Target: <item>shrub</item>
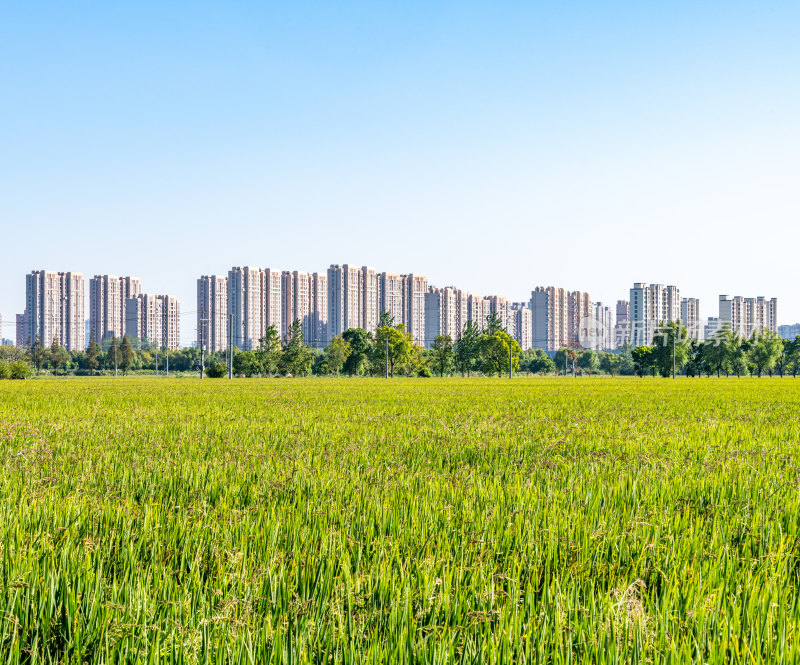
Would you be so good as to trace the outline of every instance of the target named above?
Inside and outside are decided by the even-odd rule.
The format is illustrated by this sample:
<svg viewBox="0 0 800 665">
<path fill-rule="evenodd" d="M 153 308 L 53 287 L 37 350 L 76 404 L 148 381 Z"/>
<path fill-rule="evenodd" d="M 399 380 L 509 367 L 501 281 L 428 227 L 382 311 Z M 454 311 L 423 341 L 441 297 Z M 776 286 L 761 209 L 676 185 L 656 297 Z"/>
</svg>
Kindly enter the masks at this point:
<svg viewBox="0 0 800 665">
<path fill-rule="evenodd" d="M 16 361 L 11 363 L 9 369 L 10 379 L 27 379 L 31 374 L 31 367 L 24 361 Z"/>
<path fill-rule="evenodd" d="M 10 368 L 8 363 L 0 361 L 0 379 L 5 379 L 9 378 L 10 374 Z"/>
<path fill-rule="evenodd" d="M 210 378 L 222 378 L 226 375 L 227 371 L 227 367 L 225 363 L 221 362 L 215 362 L 210 365 L 206 370 L 206 376 Z"/>
</svg>

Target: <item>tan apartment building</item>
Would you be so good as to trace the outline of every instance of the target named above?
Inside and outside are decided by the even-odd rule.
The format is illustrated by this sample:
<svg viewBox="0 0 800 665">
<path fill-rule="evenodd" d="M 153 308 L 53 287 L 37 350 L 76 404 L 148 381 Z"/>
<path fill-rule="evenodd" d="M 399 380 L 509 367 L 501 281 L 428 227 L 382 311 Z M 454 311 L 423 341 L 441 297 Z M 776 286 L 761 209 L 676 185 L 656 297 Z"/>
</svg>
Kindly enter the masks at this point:
<svg viewBox="0 0 800 665">
<path fill-rule="evenodd" d="M 138 339 L 142 344 L 146 344 L 153 348 L 166 348 L 172 350 L 180 349 L 180 315 L 179 302 L 175 297 L 167 295 L 139 294 L 126 301 L 126 334 L 129 338 Z"/>
<path fill-rule="evenodd" d="M 89 281 L 90 339 L 100 343 L 104 340 L 113 337 L 121 338 L 125 334 L 126 324 L 126 304 L 128 300 L 142 293 L 141 279 L 134 277 L 121 277 L 113 275 L 96 275 Z"/>
<path fill-rule="evenodd" d="M 54 340 L 69 351 L 82 351 L 86 349 L 85 305 L 85 279 L 81 273 L 37 270 L 26 275 L 26 307 L 21 321 L 18 322 L 18 335 L 22 334 L 22 345 L 29 346 L 39 339 L 43 345 L 50 346 Z"/>
<path fill-rule="evenodd" d="M 197 345 L 213 352 L 228 349 L 228 278 L 224 276 L 210 275 L 203 275 L 197 281 Z"/>
</svg>

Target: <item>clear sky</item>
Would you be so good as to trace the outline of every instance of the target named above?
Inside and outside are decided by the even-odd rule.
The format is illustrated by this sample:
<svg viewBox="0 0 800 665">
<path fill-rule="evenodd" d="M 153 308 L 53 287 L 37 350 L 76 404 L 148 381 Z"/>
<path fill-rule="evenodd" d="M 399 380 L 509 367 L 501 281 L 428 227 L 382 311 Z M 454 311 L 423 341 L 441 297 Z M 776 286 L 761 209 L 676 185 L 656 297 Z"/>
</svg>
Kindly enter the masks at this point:
<svg viewBox="0 0 800 665">
<path fill-rule="evenodd" d="M 9 324 L 24 305 L 24 273 L 37 268 L 140 276 L 147 292 L 174 294 L 181 299 L 183 342 L 194 340 L 195 278 L 204 273 L 225 273 L 232 264 L 320 271 L 332 263 L 370 264 L 381 270 L 427 273 L 432 283 L 523 300 L 537 284 L 584 290 L 605 303 L 626 297 L 633 281 L 676 283 L 684 296 L 701 297 L 701 316 L 717 315 L 717 294 L 778 296 L 780 324 L 800 320 L 796 249 L 800 236 L 800 2 L 324 2 L 5 2 L 0 6 L 0 312 Z"/>
</svg>

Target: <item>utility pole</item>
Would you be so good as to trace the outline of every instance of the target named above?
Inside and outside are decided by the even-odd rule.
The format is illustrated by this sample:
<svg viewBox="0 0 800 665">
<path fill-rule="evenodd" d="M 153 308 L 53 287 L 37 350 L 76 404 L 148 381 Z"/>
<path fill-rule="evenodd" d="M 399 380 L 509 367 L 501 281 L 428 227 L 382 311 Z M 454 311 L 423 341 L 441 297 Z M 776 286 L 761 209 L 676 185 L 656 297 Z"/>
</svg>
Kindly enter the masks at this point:
<svg viewBox="0 0 800 665">
<path fill-rule="evenodd" d="M 168 378 L 169 372 L 169 348 L 167 345 L 166 352 L 166 375 Z"/>
<path fill-rule="evenodd" d="M 513 368 L 513 340 L 509 335 L 509 379 L 511 379 L 513 375 L 512 376 Z"/>
<path fill-rule="evenodd" d="M 229 321 L 228 322 L 228 341 L 229 355 L 228 374 L 228 378 L 232 380 L 233 368 L 233 346 L 232 342 L 233 334 L 233 314 L 229 312 L 228 317 Z"/>
<path fill-rule="evenodd" d="M 388 338 L 385 338 L 385 378 L 389 378 L 389 342 Z"/>
<path fill-rule="evenodd" d="M 115 372 L 114 376 L 117 377 L 118 370 L 117 365 L 117 347 L 116 340 L 114 337 L 113 341 L 114 345 L 114 356 Z"/>
<path fill-rule="evenodd" d="M 673 381 L 676 377 L 676 336 L 675 331 L 673 331 L 672 340 L 672 375 Z"/>
<path fill-rule="evenodd" d="M 155 369 L 155 376 L 158 377 L 158 349 L 156 345 L 154 349 L 155 353 L 154 359 Z"/>
<path fill-rule="evenodd" d="M 200 355 L 200 365 L 199 370 L 200 380 L 203 380 L 204 366 L 204 324 L 208 319 L 204 317 L 205 312 L 204 308 L 200 310 L 201 317 L 199 321 L 200 326 L 199 331 Z"/>
</svg>

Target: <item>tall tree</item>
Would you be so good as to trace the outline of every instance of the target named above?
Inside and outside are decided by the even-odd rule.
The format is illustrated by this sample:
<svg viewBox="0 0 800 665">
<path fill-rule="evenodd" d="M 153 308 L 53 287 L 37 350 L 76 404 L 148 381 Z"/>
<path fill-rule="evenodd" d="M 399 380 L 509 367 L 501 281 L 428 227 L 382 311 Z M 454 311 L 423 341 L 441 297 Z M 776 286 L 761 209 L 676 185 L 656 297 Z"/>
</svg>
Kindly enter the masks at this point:
<svg viewBox="0 0 800 665">
<path fill-rule="evenodd" d="M 445 372 L 449 372 L 453 362 L 454 350 L 454 345 L 450 335 L 439 335 L 435 337 L 432 349 L 433 353 L 433 363 L 440 376 L 443 376 Z"/>
<path fill-rule="evenodd" d="M 474 321 L 468 321 L 465 325 L 460 337 L 455 343 L 454 352 L 455 365 L 458 371 L 463 375 L 469 376 L 471 372 L 476 366 L 479 356 L 480 331 Z"/>
<path fill-rule="evenodd" d="M 124 375 L 126 375 L 132 364 L 135 357 L 135 352 L 132 347 L 130 340 L 124 335 L 119 351 L 119 366 L 122 370 Z"/>
<path fill-rule="evenodd" d="M 47 360 L 48 351 L 42 342 L 41 335 L 37 335 L 31 347 L 30 351 L 31 361 L 36 369 L 37 375 Z"/>
<path fill-rule="evenodd" d="M 256 356 L 263 372 L 266 372 L 270 378 L 278 371 L 280 364 L 282 348 L 280 336 L 275 326 L 271 324 L 266 330 L 264 335 L 259 339 L 259 345 Z"/>
<path fill-rule="evenodd" d="M 372 362 L 373 367 L 381 369 L 385 366 L 388 354 L 389 375 L 393 378 L 396 366 L 403 364 L 408 360 L 413 350 L 413 340 L 410 334 L 406 333 L 404 324 L 379 326 L 376 331 Z M 387 318 L 384 322 L 389 322 L 392 320 Z"/>
<path fill-rule="evenodd" d="M 313 355 L 310 349 L 304 345 L 304 337 L 301 324 L 299 319 L 295 319 L 287 331 L 286 338 L 283 347 L 281 357 L 281 367 L 284 373 L 290 374 L 294 376 L 307 376 L 310 372 L 313 359 Z"/>
<path fill-rule="evenodd" d="M 676 372 L 680 371 L 689 359 L 690 347 L 690 339 L 686 328 L 678 321 L 671 322 L 661 322 L 657 332 L 654 336 L 654 343 L 651 354 L 651 360 L 656 369 L 664 378 L 671 375 L 674 361 Z"/>
<path fill-rule="evenodd" d="M 578 367 L 585 372 L 590 374 L 597 371 L 600 366 L 600 361 L 596 352 L 590 349 L 582 351 L 578 358 Z"/>
<path fill-rule="evenodd" d="M 92 336 L 86 354 L 86 364 L 92 376 L 95 372 L 99 365 L 100 347 Z"/>
<path fill-rule="evenodd" d="M 759 379 L 765 370 L 771 375 L 779 359 L 783 352 L 783 340 L 771 331 L 765 331 L 759 335 L 754 333 L 754 335 L 750 342 L 750 352 L 749 356 L 751 361 L 756 368 Z"/>
<path fill-rule="evenodd" d="M 329 370 L 338 376 L 346 361 L 350 353 L 350 345 L 340 336 L 335 336 L 328 345 L 325 350 L 325 357 Z"/>
<path fill-rule="evenodd" d="M 501 319 L 498 313 L 493 312 L 486 316 L 486 326 L 485 335 L 491 336 L 498 332 L 506 332 Z"/>
<path fill-rule="evenodd" d="M 640 346 L 633 349 L 632 352 L 633 361 L 636 375 L 642 377 L 651 372 L 655 375 L 655 370 L 656 366 L 653 357 L 653 351 L 652 347 Z"/>
<path fill-rule="evenodd" d="M 343 333 L 342 337 L 349 345 L 351 351 L 344 365 L 344 371 L 348 374 L 354 376 L 363 374 L 369 371 L 370 367 L 369 358 L 373 347 L 371 334 L 365 330 L 360 328 L 350 328 Z"/>
<path fill-rule="evenodd" d="M 53 370 L 54 374 L 57 374 L 59 368 L 67 363 L 68 355 L 66 349 L 59 344 L 57 338 L 54 338 L 48 354 L 48 360 Z"/>
<path fill-rule="evenodd" d="M 119 364 L 119 345 L 116 337 L 112 335 L 111 341 L 106 356 L 109 367 L 114 369 L 114 374 L 116 377 Z"/>
<path fill-rule="evenodd" d="M 489 374 L 496 373 L 501 376 L 508 371 L 511 353 L 513 349 L 513 364 L 512 369 L 519 369 L 520 346 L 518 342 L 514 340 L 503 330 L 481 336 L 480 349 L 481 365 L 484 373 Z"/>
</svg>

